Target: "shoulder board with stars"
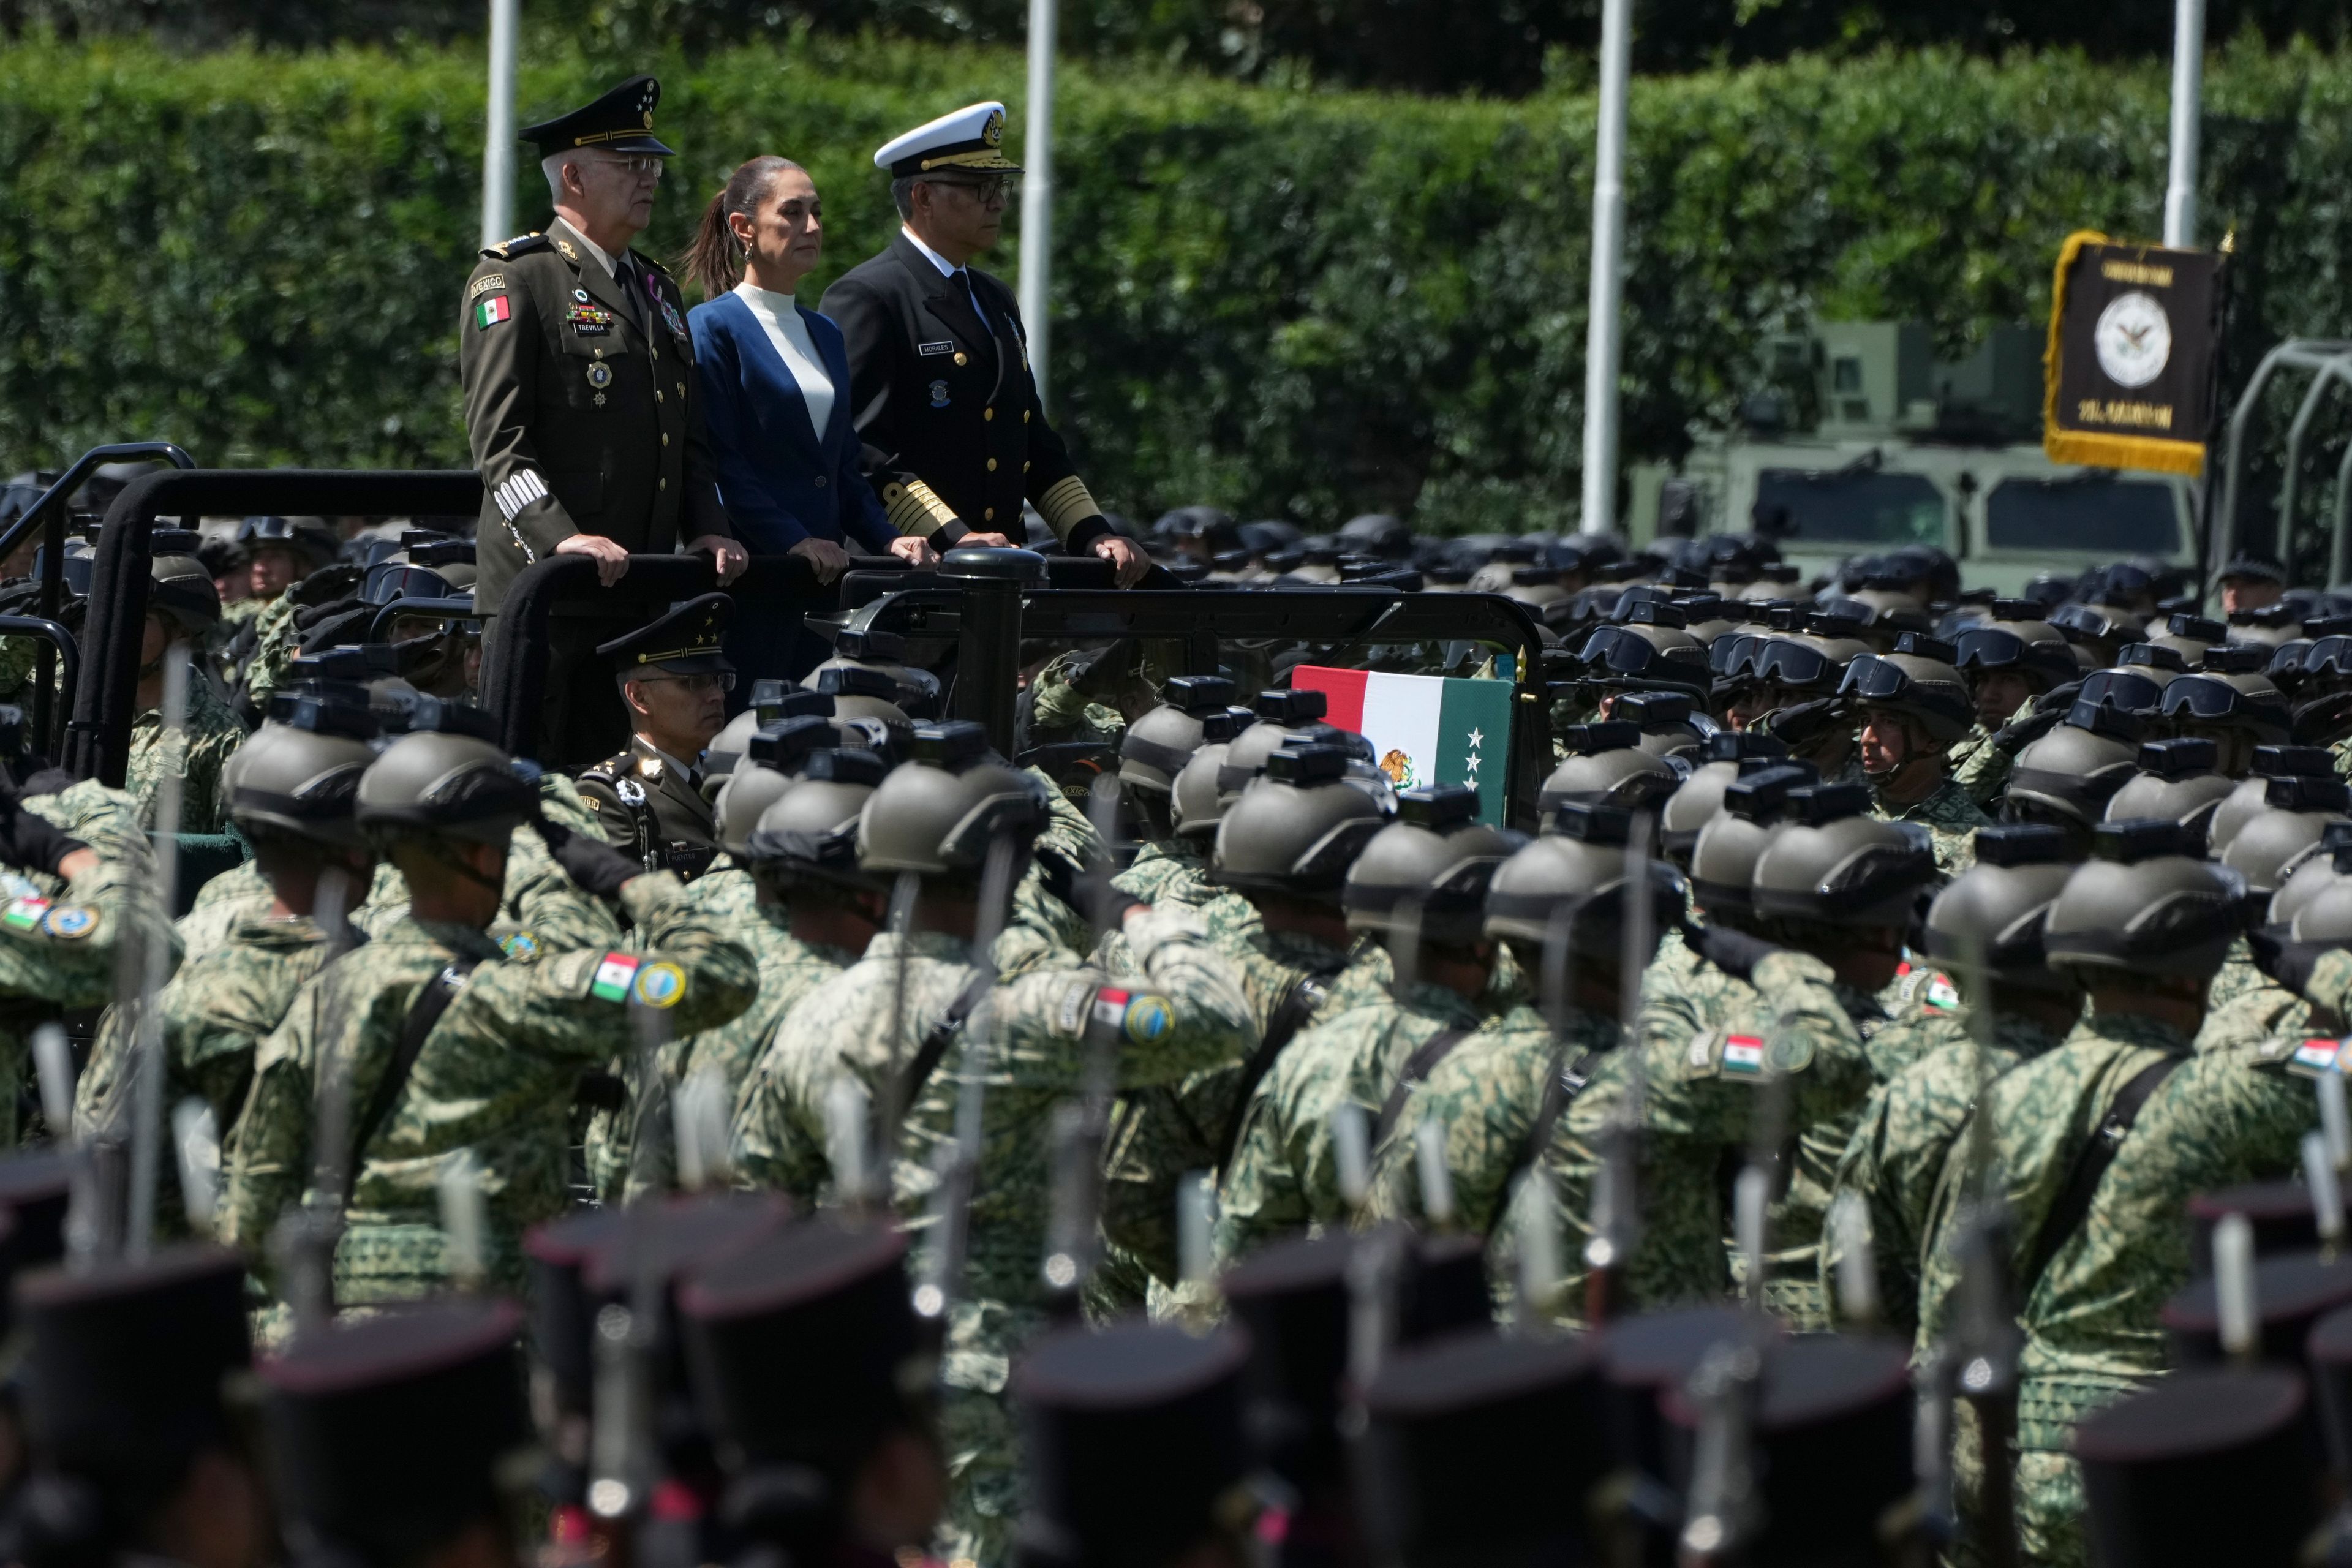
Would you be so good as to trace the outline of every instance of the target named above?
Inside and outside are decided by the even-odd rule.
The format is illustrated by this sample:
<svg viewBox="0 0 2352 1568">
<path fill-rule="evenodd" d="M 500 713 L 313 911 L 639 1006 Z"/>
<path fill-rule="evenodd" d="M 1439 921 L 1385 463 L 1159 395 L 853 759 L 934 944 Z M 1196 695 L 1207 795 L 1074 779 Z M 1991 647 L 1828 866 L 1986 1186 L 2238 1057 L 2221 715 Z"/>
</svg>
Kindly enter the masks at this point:
<svg viewBox="0 0 2352 1568">
<path fill-rule="evenodd" d="M 544 234 L 534 232 L 484 247 L 481 254 L 505 259 L 552 247 L 552 241 Z"/>
</svg>

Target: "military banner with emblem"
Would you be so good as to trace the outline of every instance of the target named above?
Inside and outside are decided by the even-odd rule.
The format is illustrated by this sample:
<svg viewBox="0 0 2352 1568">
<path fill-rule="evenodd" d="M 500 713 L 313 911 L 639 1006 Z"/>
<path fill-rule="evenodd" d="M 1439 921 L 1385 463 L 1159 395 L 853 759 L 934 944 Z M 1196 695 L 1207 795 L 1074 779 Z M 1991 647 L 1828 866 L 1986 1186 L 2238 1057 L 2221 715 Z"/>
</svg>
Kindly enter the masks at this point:
<svg viewBox="0 0 2352 1568">
<path fill-rule="evenodd" d="M 2058 258 L 2045 366 L 2045 450 L 2053 461 L 2197 476 L 2202 472 L 2216 400 L 2221 331 L 2221 254 L 2115 242 L 2094 231 L 2069 235 Z"/>
</svg>

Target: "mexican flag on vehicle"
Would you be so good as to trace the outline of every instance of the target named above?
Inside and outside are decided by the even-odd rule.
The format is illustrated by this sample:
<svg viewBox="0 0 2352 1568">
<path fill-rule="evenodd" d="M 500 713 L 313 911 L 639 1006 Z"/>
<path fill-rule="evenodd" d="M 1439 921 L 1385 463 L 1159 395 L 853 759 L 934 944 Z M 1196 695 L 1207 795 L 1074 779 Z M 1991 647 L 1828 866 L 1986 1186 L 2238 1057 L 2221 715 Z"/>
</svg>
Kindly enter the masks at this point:
<svg viewBox="0 0 2352 1568">
<path fill-rule="evenodd" d="M 1504 819 L 1513 688 L 1508 680 L 1455 679 L 1300 666 L 1292 672 L 1292 688 L 1326 693 L 1328 722 L 1365 736 L 1378 763 L 1401 790 L 1437 783 L 1466 784 L 1479 791 L 1481 820 L 1498 826 Z"/>
</svg>

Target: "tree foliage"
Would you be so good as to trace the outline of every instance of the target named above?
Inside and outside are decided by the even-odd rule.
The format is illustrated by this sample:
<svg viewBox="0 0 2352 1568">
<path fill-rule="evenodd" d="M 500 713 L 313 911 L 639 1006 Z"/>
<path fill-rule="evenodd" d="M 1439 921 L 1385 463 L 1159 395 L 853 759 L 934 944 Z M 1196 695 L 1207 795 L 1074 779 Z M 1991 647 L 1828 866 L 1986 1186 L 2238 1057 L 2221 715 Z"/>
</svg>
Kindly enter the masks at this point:
<svg viewBox="0 0 2352 1568">
<path fill-rule="evenodd" d="M 1071 68 L 1061 82 L 1051 396 L 1099 498 L 1132 514 L 1197 500 L 1324 526 L 1360 510 L 1414 510 L 1432 527 L 1543 527 L 1564 520 L 1579 485 L 1593 101 L 1558 89 L 1514 103 L 1253 88 L 1160 69 Z M 0 55 L 0 460 L 29 468 L 109 438 L 170 437 L 209 463 L 446 465 L 465 460 L 456 367 L 461 292 L 478 229 L 483 62 L 472 47 L 174 56 L 149 44 L 30 42 Z M 2161 226 L 2167 72 L 2054 53 L 1993 61 L 1930 50 L 1637 79 L 1630 133 L 1624 433 L 1627 457 L 1674 455 L 1753 388 L 1758 342 L 1815 313 L 1928 320 L 1953 351 L 1995 322 L 2041 318 L 2058 242 L 2075 226 L 2150 237 Z M 780 151 L 809 165 L 826 201 L 827 258 L 807 293 L 882 245 L 896 223 L 869 152 L 897 130 L 981 96 L 1007 98 L 1018 142 L 1022 64 L 1013 53 L 832 37 L 804 29 L 734 51 L 648 60 L 665 78 L 661 132 L 684 151 L 664 189 L 650 247 L 670 253 L 738 160 Z M 2279 335 L 2341 331 L 2352 317 L 2352 215 L 2340 174 L 2352 161 L 2352 58 L 2242 43 L 2210 62 L 2203 191 L 2209 241 L 2236 231 L 2241 369 Z M 617 68 L 561 53 L 536 56 L 520 88 L 526 114 L 584 100 Z M 516 210 L 536 227 L 545 195 L 527 161 Z M 1011 242 L 992 266 L 1018 273 Z"/>
</svg>

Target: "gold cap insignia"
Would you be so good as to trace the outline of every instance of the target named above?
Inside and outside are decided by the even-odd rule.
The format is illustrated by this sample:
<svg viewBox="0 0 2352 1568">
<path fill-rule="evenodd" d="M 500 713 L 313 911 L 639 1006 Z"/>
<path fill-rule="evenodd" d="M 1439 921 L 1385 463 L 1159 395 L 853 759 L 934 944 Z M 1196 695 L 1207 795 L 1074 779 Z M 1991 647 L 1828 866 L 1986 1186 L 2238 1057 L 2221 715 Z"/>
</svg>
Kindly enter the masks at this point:
<svg viewBox="0 0 2352 1568">
<path fill-rule="evenodd" d="M 649 131 L 653 128 L 653 115 L 649 109 L 643 115 L 644 128 Z"/>
<path fill-rule="evenodd" d="M 1003 136 L 1003 114 L 1000 111 L 992 111 L 985 122 L 982 132 L 982 141 L 990 146 L 1001 145 Z"/>
</svg>

